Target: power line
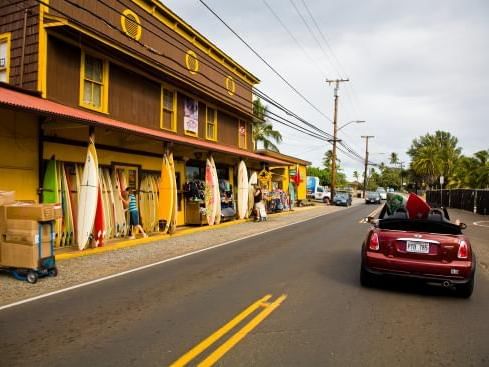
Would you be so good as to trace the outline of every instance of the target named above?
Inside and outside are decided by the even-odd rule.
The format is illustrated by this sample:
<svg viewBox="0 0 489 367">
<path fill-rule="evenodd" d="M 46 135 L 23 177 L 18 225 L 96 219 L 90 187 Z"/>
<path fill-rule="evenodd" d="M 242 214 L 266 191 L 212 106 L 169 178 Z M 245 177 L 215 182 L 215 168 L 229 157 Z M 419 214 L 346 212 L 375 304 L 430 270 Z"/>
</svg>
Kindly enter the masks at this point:
<svg viewBox="0 0 489 367">
<path fill-rule="evenodd" d="M 298 95 L 309 105 L 320 114 L 327 119 L 331 121 L 331 119 L 326 115 L 318 108 L 313 104 L 286 79 L 268 62 L 253 48 L 232 28 L 228 24 L 209 6 L 202 0 L 198 0 L 222 23 L 250 50 L 264 63 L 288 86 Z"/>
<path fill-rule="evenodd" d="M 275 115 L 284 120 L 296 127 L 299 132 L 316 135 L 317 138 L 324 139 L 324 137 L 330 137 L 331 135 L 318 128 L 293 112 L 261 91 L 257 89 L 255 91 L 257 95 L 273 105 L 288 115 L 296 119 L 305 125 L 316 131 L 312 131 L 307 128 L 298 125 L 280 116 Z M 68 3 L 86 12 L 102 21 L 111 28 L 123 34 L 123 32 L 106 20 L 93 12 L 85 8 L 84 7 L 69 0 L 64 0 Z M 68 19 L 74 22 L 82 25 L 94 31 L 97 31 L 85 24 L 81 23 L 55 7 L 46 3 L 42 0 L 36 0 L 37 2 L 50 8 L 64 16 Z M 198 85 L 205 86 L 200 83 L 176 71 L 157 61 L 155 62 L 164 69 L 178 74 L 183 79 Z M 174 59 L 167 56 L 163 53 L 140 42 L 132 39 L 135 42 L 159 56 L 166 58 L 175 63 L 179 63 Z M 205 75 L 203 76 L 210 82 L 216 85 L 218 84 Z M 110 9 L 114 11 L 118 10 L 106 5 Z M 240 96 L 236 96 L 244 100 L 245 98 Z M 216 94 L 218 91 L 211 88 Z M 219 68 L 217 71 L 222 72 Z M 249 102 L 246 98 L 246 102 L 249 103 Z"/>
<path fill-rule="evenodd" d="M 278 15 L 268 3 L 266 0 L 262 0 L 265 5 L 272 14 L 288 34 L 302 51 L 304 54 L 315 67 L 320 73 L 326 74 L 326 73 L 320 66 L 317 62 L 307 51 L 286 25 Z"/>
</svg>

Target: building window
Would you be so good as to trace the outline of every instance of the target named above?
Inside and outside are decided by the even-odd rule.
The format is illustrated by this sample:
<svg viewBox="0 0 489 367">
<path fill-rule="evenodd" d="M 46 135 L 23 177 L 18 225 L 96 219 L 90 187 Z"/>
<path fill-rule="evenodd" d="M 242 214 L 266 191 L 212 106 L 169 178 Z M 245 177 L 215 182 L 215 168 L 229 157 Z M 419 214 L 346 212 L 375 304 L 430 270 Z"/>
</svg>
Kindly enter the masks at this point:
<svg viewBox="0 0 489 367">
<path fill-rule="evenodd" d="M 161 91 L 161 114 L 160 127 L 165 130 L 176 131 L 176 116 L 177 104 L 176 91 L 168 88 L 169 87 L 162 86 Z"/>
<path fill-rule="evenodd" d="M 238 144 L 239 148 L 246 149 L 247 149 L 247 129 L 246 122 L 239 120 Z"/>
<path fill-rule="evenodd" d="M 121 26 L 124 33 L 131 38 L 139 41 L 141 37 L 142 31 L 141 23 L 138 16 L 132 10 L 127 9 L 122 12 L 121 19 Z"/>
<path fill-rule="evenodd" d="M 86 54 L 82 50 L 81 61 L 80 94 L 80 106 L 105 113 L 109 112 L 108 111 L 108 61 Z"/>
<path fill-rule="evenodd" d="M 5 33 L 0 35 L 0 82 L 9 83 L 10 63 L 10 51 L 11 33 Z"/>
<path fill-rule="evenodd" d="M 217 141 L 217 110 L 214 108 L 207 106 L 206 107 L 206 139 L 210 140 Z"/>
</svg>

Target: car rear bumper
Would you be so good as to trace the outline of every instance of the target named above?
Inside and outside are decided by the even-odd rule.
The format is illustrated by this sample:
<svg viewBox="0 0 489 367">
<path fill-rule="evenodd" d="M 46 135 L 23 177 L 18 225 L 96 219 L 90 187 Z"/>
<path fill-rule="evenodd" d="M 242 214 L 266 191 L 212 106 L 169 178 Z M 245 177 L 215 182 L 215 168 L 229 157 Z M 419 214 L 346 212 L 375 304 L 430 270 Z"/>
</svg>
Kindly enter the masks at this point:
<svg viewBox="0 0 489 367">
<path fill-rule="evenodd" d="M 464 284 L 469 282 L 472 278 L 475 272 L 475 265 L 476 263 L 474 254 L 472 261 L 453 261 L 449 263 L 445 263 L 434 261 L 414 261 L 410 259 L 401 259 L 388 257 L 381 253 L 367 251 L 363 256 L 362 266 L 365 271 L 371 274 L 381 276 L 381 275 L 420 279 L 428 282 L 441 283 L 448 281 L 454 284 Z M 452 271 L 458 271 L 458 274 L 453 274 Z"/>
</svg>

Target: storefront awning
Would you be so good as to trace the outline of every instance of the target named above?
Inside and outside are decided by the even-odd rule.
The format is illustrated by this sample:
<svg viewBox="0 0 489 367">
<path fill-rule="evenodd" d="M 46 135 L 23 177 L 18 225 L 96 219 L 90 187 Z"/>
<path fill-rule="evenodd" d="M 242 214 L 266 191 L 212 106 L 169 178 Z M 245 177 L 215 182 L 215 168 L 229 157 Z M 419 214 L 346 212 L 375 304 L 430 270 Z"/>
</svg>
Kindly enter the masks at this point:
<svg viewBox="0 0 489 367">
<path fill-rule="evenodd" d="M 11 108 L 25 111 L 38 113 L 46 116 L 52 116 L 63 119 L 88 124 L 109 127 L 160 140 L 193 146 L 214 152 L 219 152 L 232 155 L 239 157 L 252 159 L 256 161 L 279 165 L 288 165 L 289 163 L 285 161 L 228 146 L 178 135 L 163 131 L 159 131 L 116 120 L 91 112 L 67 106 L 35 96 L 0 86 L 0 106 L 5 106 Z"/>
</svg>

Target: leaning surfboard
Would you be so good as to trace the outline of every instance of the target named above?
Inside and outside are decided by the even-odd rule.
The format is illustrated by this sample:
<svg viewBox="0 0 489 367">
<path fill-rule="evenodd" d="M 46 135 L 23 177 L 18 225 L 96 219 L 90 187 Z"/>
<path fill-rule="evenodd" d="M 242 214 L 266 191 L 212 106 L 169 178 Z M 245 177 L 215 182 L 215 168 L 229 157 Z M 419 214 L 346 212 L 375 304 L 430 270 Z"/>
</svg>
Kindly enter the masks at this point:
<svg viewBox="0 0 489 367">
<path fill-rule="evenodd" d="M 239 219 L 245 218 L 248 208 L 249 186 L 247 170 L 244 161 L 240 161 L 238 168 L 238 202 L 237 200 L 238 208 L 238 215 Z"/>
<path fill-rule="evenodd" d="M 163 223 L 164 223 L 163 228 L 164 233 L 168 232 L 170 226 L 174 195 L 173 194 L 173 181 L 171 173 L 171 169 L 166 153 L 163 157 L 161 176 L 159 187 L 159 195 L 158 220 Z"/>
<path fill-rule="evenodd" d="M 175 166 L 173 158 L 173 153 L 170 153 L 168 160 L 170 168 L 171 177 L 172 183 L 172 196 L 173 194 L 172 207 L 170 221 L 169 233 L 171 234 L 176 231 L 177 216 L 178 204 L 178 199 L 177 186 L 176 179 Z"/>
<path fill-rule="evenodd" d="M 77 238 L 79 250 L 83 250 L 87 246 L 93 229 L 97 206 L 98 184 L 98 161 L 94 143 L 90 140 L 88 147 L 87 153 L 80 184 L 79 201 L 77 219 Z"/>
<path fill-rule="evenodd" d="M 212 167 L 212 171 L 214 182 L 215 197 L 216 213 L 215 220 L 215 224 L 219 224 L 221 221 L 221 199 L 219 185 L 219 181 L 216 167 L 215 162 L 212 156 L 211 155 L 210 160 Z"/>
<path fill-rule="evenodd" d="M 204 197 L 207 221 L 209 225 L 214 225 L 215 221 L 216 212 L 217 212 L 215 197 L 214 179 L 212 171 L 212 165 L 209 159 L 206 160 L 205 183 L 205 190 Z"/>
</svg>

